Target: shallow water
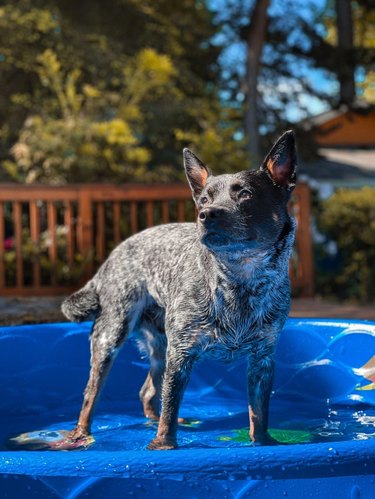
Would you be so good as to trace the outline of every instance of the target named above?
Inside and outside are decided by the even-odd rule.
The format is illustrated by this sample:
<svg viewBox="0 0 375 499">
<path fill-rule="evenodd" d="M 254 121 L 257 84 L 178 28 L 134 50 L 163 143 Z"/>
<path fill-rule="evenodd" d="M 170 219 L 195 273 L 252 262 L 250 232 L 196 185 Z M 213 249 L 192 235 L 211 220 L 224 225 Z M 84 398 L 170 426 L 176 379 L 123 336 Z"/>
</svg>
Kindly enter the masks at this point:
<svg viewBox="0 0 375 499">
<path fill-rule="evenodd" d="M 375 323 L 290 319 L 281 335 L 276 356 L 276 373 L 270 411 L 270 431 L 273 437 L 282 443 L 310 443 L 373 439 L 375 432 L 375 392 L 373 378 L 375 371 Z M 88 340 L 91 323 L 76 324 L 61 324 L 0 328 L 0 447 L 5 450 L 8 437 L 25 432 L 63 430 L 72 430 L 78 415 L 89 368 L 89 349 Z M 179 414 L 189 420 L 189 424 L 179 426 L 179 441 L 181 448 L 213 448 L 249 446 L 246 386 L 246 358 L 233 363 L 203 362 L 195 367 Z M 143 450 L 156 433 L 156 424 L 148 422 L 142 415 L 138 393 L 148 372 L 148 363 L 140 358 L 130 341 L 120 353 L 110 375 L 94 417 L 93 432 L 96 442 L 90 449 L 102 450 Z M 55 435 L 47 434 L 41 436 L 46 439 L 53 439 Z"/>
<path fill-rule="evenodd" d="M 318 407 L 307 404 L 291 403 L 276 400 L 271 404 L 270 425 L 270 435 L 281 444 L 296 444 L 361 440 L 375 439 L 375 407 Z M 194 403 L 188 395 L 181 411 L 187 422 L 179 426 L 179 444 L 181 449 L 196 448 L 233 448 L 251 445 L 248 436 L 248 416 L 241 401 L 230 401 L 230 408 L 227 399 L 209 398 L 203 403 Z M 124 404 L 108 403 L 108 411 L 97 414 L 92 425 L 95 442 L 87 450 L 106 451 L 143 450 L 156 433 L 157 423 L 146 420 L 142 415 L 139 401 L 130 401 Z M 59 435 L 52 432 L 60 430 L 68 430 L 74 427 L 74 408 L 65 408 L 65 413 L 52 413 L 43 417 L 1 418 L 2 436 L 2 451 L 9 447 L 9 438 L 24 432 L 29 432 L 29 436 L 47 441 L 59 439 Z"/>
<path fill-rule="evenodd" d="M 291 319 L 287 324 L 280 338 L 274 387 L 270 410 L 270 434 L 283 445 L 268 447 L 252 447 L 249 441 L 246 388 L 246 360 L 227 365 L 206 362 L 194 369 L 180 413 L 189 422 L 179 427 L 180 452 L 150 452 L 144 450 L 156 431 L 156 424 L 148 422 L 142 414 L 138 393 L 148 372 L 148 363 L 143 361 L 130 343 L 119 354 L 95 413 L 93 431 L 96 442 L 84 451 L 60 452 L 24 452 L 22 447 L 9 452 L 8 438 L 25 432 L 49 441 L 59 438 L 58 430 L 72 430 L 78 415 L 89 368 L 89 349 L 88 340 L 91 324 L 61 324 L 0 328 L 0 403 L 0 497 L 40 499 L 71 499 L 81 497 L 125 497 L 161 499 L 168 497 L 215 499 L 219 497 L 264 499 L 288 496 L 293 499 L 312 497 L 319 499 L 344 497 L 372 499 L 375 479 L 375 324 L 362 322 Z"/>
</svg>

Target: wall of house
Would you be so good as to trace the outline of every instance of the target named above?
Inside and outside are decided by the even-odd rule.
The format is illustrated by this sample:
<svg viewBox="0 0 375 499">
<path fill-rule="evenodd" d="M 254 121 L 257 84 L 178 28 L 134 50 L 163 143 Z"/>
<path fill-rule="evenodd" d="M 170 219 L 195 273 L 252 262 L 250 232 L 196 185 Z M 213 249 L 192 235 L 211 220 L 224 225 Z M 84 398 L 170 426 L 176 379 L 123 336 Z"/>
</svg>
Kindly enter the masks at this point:
<svg viewBox="0 0 375 499">
<path fill-rule="evenodd" d="M 352 112 L 348 112 L 336 117 L 317 127 L 316 132 L 316 139 L 319 145 L 323 147 L 364 147 L 375 147 L 375 111 L 365 115 Z"/>
</svg>

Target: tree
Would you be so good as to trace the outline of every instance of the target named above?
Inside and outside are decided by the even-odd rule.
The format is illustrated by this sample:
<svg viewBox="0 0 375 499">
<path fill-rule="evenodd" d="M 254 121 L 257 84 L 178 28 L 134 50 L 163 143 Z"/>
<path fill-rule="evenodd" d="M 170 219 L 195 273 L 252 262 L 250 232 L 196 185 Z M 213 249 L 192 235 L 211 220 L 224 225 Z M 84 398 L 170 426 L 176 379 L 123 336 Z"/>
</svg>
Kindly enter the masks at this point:
<svg viewBox="0 0 375 499">
<path fill-rule="evenodd" d="M 351 0 L 336 0 L 335 5 L 337 25 L 337 41 L 339 61 L 340 62 L 337 68 L 338 79 L 340 84 L 340 103 L 351 105 L 354 101 L 356 96 L 354 75 L 355 67 L 354 53 L 353 26 L 352 4 Z"/>
<path fill-rule="evenodd" d="M 246 97 L 245 120 L 245 130 L 250 158 L 258 161 L 260 157 L 258 111 L 258 78 L 261 54 L 266 36 L 267 28 L 267 12 L 269 5 L 269 0 L 257 0 L 255 4 L 249 25 L 245 30 L 246 34 L 246 88 L 245 93 Z"/>
<path fill-rule="evenodd" d="M 215 86 L 219 48 L 210 43 L 216 30 L 211 21 L 212 16 L 203 1 L 184 0 L 176 4 L 168 0 L 138 2 L 134 0 L 110 0 L 104 4 L 99 0 L 75 2 L 68 0 L 57 5 L 51 0 L 14 0 L 0 9 L 0 81 L 2 92 L 0 99 L 0 157 L 14 179 L 42 179 L 45 169 L 40 167 L 43 157 L 55 157 L 49 175 L 58 170 L 54 181 L 103 178 L 107 172 L 121 180 L 132 178 L 119 167 L 121 161 L 134 164 L 139 178 L 174 179 L 181 173 L 180 142 L 175 135 L 188 131 L 197 135 L 211 125 L 205 117 L 210 107 L 217 109 Z M 54 77 L 42 71 L 43 59 L 52 53 L 59 68 Z M 96 160 L 100 170 L 92 177 L 78 173 Z M 146 72 L 137 66 L 139 60 L 147 55 L 155 67 Z M 155 85 L 167 60 L 171 70 L 165 80 Z M 119 141 L 121 128 L 125 144 L 103 144 L 110 137 L 113 142 L 115 129 Z M 78 147 L 84 137 L 91 147 Z M 27 171 L 26 162 L 33 163 L 33 174 Z M 61 161 L 59 169 L 54 161 L 60 157 Z M 70 98 L 70 108 L 67 113 L 66 102 Z M 45 181 L 52 181 L 51 176 L 44 176 Z M 81 165 L 78 169 L 72 166 L 75 162 Z M 63 136 L 68 145 L 63 149 Z"/>
<path fill-rule="evenodd" d="M 365 96 L 368 102 L 374 102 L 374 97 L 370 94 L 373 87 L 373 79 L 375 59 L 374 45 L 375 25 L 375 3 L 371 0 L 329 0 L 319 17 L 321 27 L 320 32 L 313 30 L 311 26 L 305 26 L 304 31 L 313 42 L 310 48 L 304 54 L 316 68 L 322 68 L 327 71 L 339 82 L 340 93 L 334 92 L 330 100 L 331 107 L 337 107 L 342 104 L 353 105 L 358 97 Z"/>
<path fill-rule="evenodd" d="M 3 161 L 4 166 L 13 178 L 29 183 L 34 181 L 53 183 L 95 181 L 128 181 L 142 178 L 145 182 L 153 179 L 146 167 L 150 157 L 150 151 L 141 145 L 136 133 L 141 121 L 140 102 L 149 93 L 159 94 L 170 90 L 172 79 L 175 71 L 169 57 L 157 54 L 153 49 L 143 49 L 133 58 L 128 60 L 128 65 L 124 68 L 121 83 L 121 92 L 104 91 L 87 83 L 79 83 L 80 73 L 77 69 L 65 73 L 56 55 L 52 50 L 48 49 L 38 56 L 38 73 L 43 84 L 50 92 L 50 107 L 41 114 L 29 115 L 20 132 L 18 140 L 11 149 L 15 161 Z"/>
<path fill-rule="evenodd" d="M 374 41 L 375 5 L 373 0 L 337 0 L 337 4 L 332 0 L 319 4 L 303 0 L 269 1 L 267 26 L 263 40 L 262 22 L 256 21 L 258 14 L 256 7 L 260 5 L 259 0 L 222 0 L 216 18 L 222 23 L 222 34 L 230 48 L 220 57 L 224 63 L 222 80 L 223 92 L 232 106 L 242 110 L 243 116 L 253 120 L 251 127 L 259 130 L 258 146 L 261 153 L 266 151 L 273 136 L 291 125 L 298 129 L 298 123 L 318 112 L 339 106 L 342 101 L 353 101 L 353 80 L 355 84 L 356 95 L 364 95 L 371 100 L 375 94 L 373 70 L 375 60 Z M 257 89 L 257 114 L 248 114 L 247 91 L 248 87 Z M 253 59 L 255 70 L 247 71 L 249 48 L 252 44 L 254 50 Z M 353 49 L 350 49 L 350 11 L 353 18 Z M 256 140 L 256 131 L 250 132 L 250 126 L 246 126 L 241 132 Z M 249 44 L 250 26 L 261 31 Z M 313 152 L 313 142 L 308 140 L 309 147 L 302 148 L 302 152 L 308 151 L 309 155 Z M 337 87 L 340 80 L 343 94 L 341 99 Z M 337 21 L 341 32 L 339 45 Z M 345 2 L 344 11 L 340 8 Z M 259 60 L 254 56 L 260 53 Z M 341 18 L 337 19 L 337 10 Z"/>
</svg>

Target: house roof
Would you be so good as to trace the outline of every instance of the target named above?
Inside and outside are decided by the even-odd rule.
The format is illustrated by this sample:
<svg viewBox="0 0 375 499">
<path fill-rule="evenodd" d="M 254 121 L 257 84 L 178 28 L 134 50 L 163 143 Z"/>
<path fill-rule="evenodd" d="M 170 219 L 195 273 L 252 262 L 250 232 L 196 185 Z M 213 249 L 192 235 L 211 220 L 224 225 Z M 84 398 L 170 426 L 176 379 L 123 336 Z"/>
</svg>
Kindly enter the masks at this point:
<svg viewBox="0 0 375 499">
<path fill-rule="evenodd" d="M 345 104 L 336 109 L 331 109 L 311 117 L 304 119 L 300 124 L 303 129 L 307 131 L 320 126 L 328 123 L 333 120 L 350 112 L 361 115 L 366 115 L 370 113 L 375 112 L 375 105 L 374 105 L 362 100 L 358 100 L 350 107 Z"/>
<path fill-rule="evenodd" d="M 325 181 L 338 186 L 352 186 L 375 185 L 375 106 L 364 101 L 358 100 L 351 106 L 343 105 L 337 109 L 331 110 L 312 117 L 301 123 L 302 129 L 312 132 L 318 145 L 318 159 L 307 162 L 303 162 L 300 166 L 300 175 L 304 174 L 313 179 L 320 181 Z"/>
<path fill-rule="evenodd" d="M 337 186 L 353 186 L 375 185 L 375 149 L 352 149 L 319 148 L 319 159 L 307 162 L 301 162 L 299 170 L 300 176 L 306 175 L 311 178 L 321 182 L 327 182 Z"/>
</svg>

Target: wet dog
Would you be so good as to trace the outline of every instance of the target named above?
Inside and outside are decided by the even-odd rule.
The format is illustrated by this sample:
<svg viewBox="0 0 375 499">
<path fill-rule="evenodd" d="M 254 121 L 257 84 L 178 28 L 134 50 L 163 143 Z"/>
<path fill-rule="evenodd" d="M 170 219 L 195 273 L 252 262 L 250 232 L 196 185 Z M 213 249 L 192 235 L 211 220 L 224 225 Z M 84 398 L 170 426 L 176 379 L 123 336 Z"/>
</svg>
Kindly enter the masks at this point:
<svg viewBox="0 0 375 499">
<path fill-rule="evenodd" d="M 295 233 L 295 223 L 288 213 L 287 204 L 296 181 L 296 159 L 294 135 L 290 130 L 280 137 L 258 169 L 216 176 L 188 149 L 184 150 L 184 166 L 198 212 L 197 223 L 167 224 L 148 229 L 127 239 L 114 250 L 92 279 L 82 288 L 63 302 L 62 311 L 71 321 L 82 321 L 94 313 L 94 323 L 91 335 L 91 371 L 77 425 L 60 444 L 59 448 L 68 449 L 84 446 L 91 440 L 90 428 L 94 406 L 117 353 L 129 335 L 134 332 L 140 349 L 150 358 L 150 369 L 140 394 L 145 416 L 159 421 L 157 435 L 149 444 L 148 449 L 173 449 L 177 447 L 177 435 L 179 407 L 194 364 L 206 357 L 228 361 L 245 355 L 248 360 L 247 380 L 250 424 L 249 437 L 255 443 L 263 444 L 271 441 L 267 431 L 269 402 L 274 372 L 274 354 L 279 333 L 285 323 L 290 307 L 290 286 L 288 274 L 288 264 Z"/>
</svg>

